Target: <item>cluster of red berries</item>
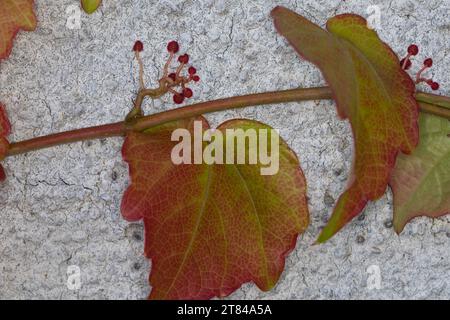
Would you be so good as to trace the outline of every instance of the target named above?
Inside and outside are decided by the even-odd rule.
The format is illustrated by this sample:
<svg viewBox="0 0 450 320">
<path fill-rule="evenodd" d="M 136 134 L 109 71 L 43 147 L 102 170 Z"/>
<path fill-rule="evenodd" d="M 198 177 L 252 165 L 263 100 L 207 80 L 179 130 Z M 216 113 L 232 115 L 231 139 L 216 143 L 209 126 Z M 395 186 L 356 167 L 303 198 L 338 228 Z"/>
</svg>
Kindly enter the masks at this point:
<svg viewBox="0 0 450 320">
<path fill-rule="evenodd" d="M 190 56 L 186 53 L 179 56 L 178 59 L 179 65 L 175 72 L 165 75 L 169 79 L 171 85 L 180 85 L 182 90 L 181 92 L 177 92 L 171 88 L 169 89 L 173 94 L 173 101 L 177 104 L 181 104 L 186 98 L 190 98 L 193 96 L 193 92 L 191 88 L 186 87 L 186 84 L 192 81 L 196 82 L 200 81 L 200 77 L 197 75 L 197 71 L 195 67 L 191 66 L 188 69 L 188 77 L 181 76 L 181 72 L 185 66 L 189 63 Z M 179 45 L 177 41 L 172 41 L 167 44 L 167 49 L 170 54 L 169 60 L 166 64 L 165 71 L 166 71 L 170 64 L 175 54 L 179 52 Z"/>
<path fill-rule="evenodd" d="M 171 92 L 173 95 L 173 101 L 177 104 L 181 104 L 187 98 L 191 98 L 193 95 L 193 90 L 185 86 L 191 81 L 196 82 L 200 81 L 200 78 L 197 74 L 197 70 L 193 66 L 189 66 L 188 71 L 188 75 L 186 76 L 180 75 L 186 65 L 188 65 L 190 57 L 186 53 L 178 57 L 179 66 L 177 67 L 175 72 L 169 73 L 170 64 L 174 58 L 175 54 L 179 52 L 180 47 L 177 41 L 172 41 L 167 44 L 167 49 L 170 55 L 164 67 L 163 77 L 160 80 L 160 87 L 163 92 Z M 144 44 L 139 40 L 134 43 L 133 49 L 140 64 L 141 87 L 143 87 L 143 79 L 142 81 L 143 70 L 142 61 L 140 57 L 140 52 L 142 52 L 144 48 Z M 178 93 L 174 88 L 180 86 L 182 90 Z"/>
<path fill-rule="evenodd" d="M 424 82 L 428 85 L 429 85 L 432 90 L 438 90 L 439 88 L 439 83 L 436 82 L 431 79 L 427 79 L 422 77 L 422 73 L 427 69 L 432 67 L 434 61 L 430 58 L 428 58 L 424 60 L 422 68 L 417 72 L 416 77 L 415 83 L 418 84 L 422 82 Z M 411 58 L 411 57 L 415 56 L 419 53 L 419 49 L 417 45 L 413 44 L 408 47 L 407 52 L 407 56 L 400 61 L 400 64 L 403 69 L 406 70 L 410 69 L 412 65 Z"/>
</svg>

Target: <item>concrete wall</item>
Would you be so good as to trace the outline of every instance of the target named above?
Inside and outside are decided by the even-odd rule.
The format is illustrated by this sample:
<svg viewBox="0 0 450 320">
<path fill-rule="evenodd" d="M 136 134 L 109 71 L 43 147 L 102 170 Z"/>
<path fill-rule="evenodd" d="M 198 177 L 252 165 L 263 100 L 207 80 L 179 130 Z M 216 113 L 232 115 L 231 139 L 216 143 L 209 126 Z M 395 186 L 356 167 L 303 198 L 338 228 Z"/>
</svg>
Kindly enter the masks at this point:
<svg viewBox="0 0 450 320">
<path fill-rule="evenodd" d="M 0 100 L 7 105 L 14 131 L 10 139 L 15 141 L 59 131 L 121 120 L 127 114 L 138 85 L 131 47 L 136 39 L 143 40 L 147 85 L 154 85 L 166 57 L 165 45 L 176 38 L 190 54 L 203 80 L 194 89 L 194 102 L 248 93 L 324 84 L 319 71 L 308 63 L 301 61 L 274 29 L 269 13 L 276 4 L 284 4 L 323 26 L 328 17 L 338 13 L 352 12 L 367 16 L 370 3 L 380 6 L 381 20 L 377 28 L 382 38 L 402 55 L 410 43 L 420 44 L 420 59 L 430 56 L 436 61 L 431 73 L 441 85 L 441 94 L 450 94 L 450 18 L 450 1 L 368 1 L 308 0 L 288 1 L 160 0 L 106 0 L 100 10 L 91 16 L 82 15 L 80 30 L 66 27 L 68 17 L 79 5 L 77 0 L 36 0 L 39 26 L 35 33 L 19 33 L 11 57 L 0 64 Z M 140 223 L 129 224 L 122 219 L 119 210 L 121 195 L 128 182 L 127 169 L 120 156 L 121 138 L 65 145 L 5 160 L 9 180 L 0 187 L 0 298 L 29 299 L 143 299 L 151 291 L 147 281 L 150 264 L 143 256 L 143 231 Z M 331 101 L 311 101 L 229 111 L 207 116 L 213 126 L 234 117 L 245 117 L 262 121 L 280 129 L 283 137 L 298 154 L 309 184 L 311 225 L 287 260 L 286 269 L 275 289 L 266 293 L 261 292 L 252 284 L 247 284 L 233 294 L 232 298 L 278 299 L 353 298 L 381 299 L 404 298 L 450 298 L 450 226 L 448 217 L 433 220 L 420 217 L 408 225 L 400 238 L 391 228 L 392 198 L 390 191 L 380 200 L 367 206 L 365 213 L 325 245 L 311 246 L 329 216 L 334 202 L 345 186 L 352 159 L 352 138 L 348 123 L 337 119 L 335 108 Z M 67 268 L 74 265 L 80 267 L 82 284 L 80 290 L 69 290 L 67 286 Z M 174 108 L 169 97 L 145 105 L 148 113 Z M 366 283 L 373 270 L 380 270 L 381 289 L 372 289 Z"/>
</svg>

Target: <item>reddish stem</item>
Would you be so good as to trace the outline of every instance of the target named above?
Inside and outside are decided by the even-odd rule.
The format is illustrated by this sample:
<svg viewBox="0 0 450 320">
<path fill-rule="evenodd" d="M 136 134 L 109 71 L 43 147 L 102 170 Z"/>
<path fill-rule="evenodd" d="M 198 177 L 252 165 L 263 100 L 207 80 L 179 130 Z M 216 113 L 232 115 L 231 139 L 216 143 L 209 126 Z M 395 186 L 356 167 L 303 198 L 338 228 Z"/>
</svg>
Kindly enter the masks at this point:
<svg viewBox="0 0 450 320">
<path fill-rule="evenodd" d="M 31 139 L 15 143 L 11 143 L 7 156 L 11 156 L 39 149 L 80 141 L 124 135 L 126 131 L 126 126 L 124 122 L 119 122 L 110 124 L 84 128 L 75 130 L 58 133 Z"/>
<path fill-rule="evenodd" d="M 402 69 L 406 70 L 406 68 L 408 61 L 412 55 L 409 53 L 408 53 L 406 57 L 405 57 L 403 61 L 404 61 L 402 67 Z"/>
<path fill-rule="evenodd" d="M 170 110 L 155 114 L 138 118 L 130 122 L 121 122 L 98 126 L 74 130 L 31 139 L 15 143 L 11 143 L 7 156 L 12 156 L 36 150 L 74 142 L 100 138 L 125 135 L 129 131 L 141 131 L 154 126 L 179 119 L 192 117 L 207 113 L 220 111 L 235 108 L 241 108 L 250 106 L 282 103 L 309 100 L 332 99 L 333 95 L 329 87 L 320 87 L 318 88 L 302 88 L 273 92 L 253 94 L 228 98 L 205 102 Z M 418 92 L 416 96 L 421 107 L 421 111 L 441 116 L 450 119 L 450 110 L 447 106 L 447 102 L 450 98 Z M 141 104 L 146 95 L 152 96 L 160 93 L 158 89 L 147 89 L 142 91 L 138 94 L 136 106 Z"/>
<path fill-rule="evenodd" d="M 424 82 L 428 80 L 429 79 L 425 79 L 421 77 L 422 73 L 427 69 L 429 68 L 427 66 L 423 66 L 417 73 L 416 75 L 416 79 L 415 83 L 418 84 L 421 82 Z"/>
</svg>

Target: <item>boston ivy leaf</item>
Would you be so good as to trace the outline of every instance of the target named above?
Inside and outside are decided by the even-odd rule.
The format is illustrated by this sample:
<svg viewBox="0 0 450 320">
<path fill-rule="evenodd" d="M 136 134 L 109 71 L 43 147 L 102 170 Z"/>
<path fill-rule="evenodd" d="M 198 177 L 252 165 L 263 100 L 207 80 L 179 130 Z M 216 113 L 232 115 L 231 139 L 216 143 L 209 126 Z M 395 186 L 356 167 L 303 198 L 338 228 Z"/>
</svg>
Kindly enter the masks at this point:
<svg viewBox="0 0 450 320">
<path fill-rule="evenodd" d="M 83 8 L 86 13 L 91 14 L 96 11 L 99 6 L 101 5 L 102 1 L 103 0 L 81 0 L 81 3 Z"/>
<path fill-rule="evenodd" d="M 286 255 L 294 248 L 298 234 L 304 231 L 308 223 L 308 213 L 305 190 L 305 180 L 296 155 L 280 140 L 278 173 L 274 175 L 261 175 L 260 169 L 264 166 L 259 162 L 255 164 L 173 164 L 170 153 L 179 142 L 171 141 L 172 132 L 178 128 L 186 128 L 188 133 L 193 133 L 195 119 L 200 128 L 208 129 L 208 124 L 203 117 L 187 119 L 165 124 L 142 133 L 128 133 L 123 149 L 123 156 L 130 168 L 131 184 L 123 196 L 122 213 L 125 218 L 132 221 L 143 218 L 145 226 L 145 252 L 147 257 L 152 259 L 150 282 L 152 286 L 151 299 L 204 299 L 216 296 L 222 297 L 228 295 L 246 282 L 253 281 L 263 290 L 269 290 L 275 285 L 284 267 Z M 266 125 L 250 120 L 234 120 L 223 123 L 216 131 L 225 133 L 227 129 L 254 129 L 259 133 L 261 129 L 270 129 Z M 224 145 L 233 139 L 223 139 Z M 192 154 L 196 147 L 192 143 Z M 243 149 L 248 152 L 249 144 Z"/>
<path fill-rule="evenodd" d="M 423 216 L 436 217 L 450 213 L 450 120 L 424 113 L 420 115 L 420 141 L 418 146 L 410 156 L 399 155 L 390 183 L 394 194 L 394 227 L 397 233 L 401 232 L 407 222 L 415 217 L 425 215 Z"/>
<path fill-rule="evenodd" d="M 6 155 L 9 147 L 9 143 L 7 139 L 5 138 L 10 134 L 11 128 L 11 126 L 8 118 L 6 112 L 4 105 L 0 103 L 0 161 L 4 159 L 5 155 Z M 0 181 L 1 181 L 5 180 L 6 176 L 3 168 L 0 164 Z"/>
<path fill-rule="evenodd" d="M 37 22 L 33 10 L 33 0 L 0 0 L 0 60 L 8 57 L 11 51 L 13 40 L 18 31 L 21 29 L 28 31 L 33 31 L 36 27 Z"/>
<path fill-rule="evenodd" d="M 333 92 L 339 115 L 350 120 L 355 142 L 355 155 L 352 175 L 348 189 L 340 196 L 331 218 L 319 237 L 318 242 L 323 242 L 330 238 L 348 222 L 362 211 L 368 201 L 377 199 L 384 194 L 398 152 L 410 153 L 416 146 L 418 139 L 418 105 L 414 98 L 415 87 L 413 81 L 401 68 L 398 58 L 388 46 L 382 42 L 374 31 L 367 28 L 366 20 L 361 17 L 351 14 L 340 15 L 330 19 L 327 23 L 328 32 L 299 15 L 283 7 L 277 7 L 272 12 L 276 28 L 302 56 L 319 67 Z"/>
</svg>

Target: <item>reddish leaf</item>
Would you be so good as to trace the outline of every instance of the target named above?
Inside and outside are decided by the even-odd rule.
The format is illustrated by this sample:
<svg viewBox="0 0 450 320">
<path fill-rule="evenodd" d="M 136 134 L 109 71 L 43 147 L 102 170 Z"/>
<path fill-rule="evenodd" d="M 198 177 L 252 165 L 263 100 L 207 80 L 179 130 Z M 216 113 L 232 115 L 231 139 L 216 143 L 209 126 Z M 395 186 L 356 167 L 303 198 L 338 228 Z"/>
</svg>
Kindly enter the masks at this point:
<svg viewBox="0 0 450 320">
<path fill-rule="evenodd" d="M 33 31 L 36 27 L 36 18 L 33 9 L 34 0 L 0 0 L 0 60 L 8 57 L 12 48 L 12 43 L 15 36 L 20 29 L 28 31 Z"/>
<path fill-rule="evenodd" d="M 0 161 L 3 160 L 7 153 L 9 147 L 9 143 L 6 138 L 10 133 L 11 129 L 11 127 L 4 105 L 0 103 Z M 0 181 L 1 181 L 5 180 L 6 176 L 3 168 L 0 164 Z"/>
<path fill-rule="evenodd" d="M 1 102 L 0 105 L 0 136 L 3 137 L 8 136 L 11 132 L 11 125 L 9 121 L 5 107 Z"/>
<path fill-rule="evenodd" d="M 355 156 L 352 173 L 348 188 L 340 197 L 328 224 L 319 237 L 318 242 L 323 242 L 330 238 L 348 222 L 362 211 L 368 201 L 377 199 L 384 194 L 398 152 L 410 153 L 416 146 L 418 139 L 418 105 L 414 98 L 415 87 L 413 81 L 401 68 L 398 58 L 386 44 L 382 42 L 374 31 L 367 28 L 366 20 L 361 17 L 351 14 L 340 15 L 330 19 L 327 23 L 328 32 L 299 15 L 283 7 L 277 7 L 272 12 L 276 27 L 289 41 L 302 56 L 319 67 L 333 91 L 339 115 L 350 120 L 355 142 Z"/>
<path fill-rule="evenodd" d="M 171 142 L 171 134 L 175 128 L 186 128 L 193 133 L 193 119 L 186 119 L 160 126 L 143 133 L 131 133 L 127 136 L 123 149 L 124 160 L 130 165 L 131 184 L 124 196 L 122 204 L 122 213 L 127 220 L 145 219 L 145 254 L 153 260 L 150 281 L 152 288 L 150 299 L 204 299 L 216 296 L 225 297 L 246 282 L 253 281 L 263 290 L 269 290 L 275 285 L 283 269 L 286 255 L 294 248 L 297 235 L 304 231 L 308 223 L 308 214 L 305 191 L 305 181 L 296 156 L 284 142 L 280 141 L 280 172 L 271 176 L 260 175 L 261 165 L 205 164 L 172 164 L 171 151 L 178 142 Z M 240 128 L 252 128 L 256 130 L 269 127 L 258 122 L 247 120 L 234 120 L 223 123 L 217 130 Z M 208 125 L 204 118 L 198 118 L 206 129 Z"/>
<path fill-rule="evenodd" d="M 450 214 L 450 121 L 444 118 L 422 113 L 420 117 L 420 142 L 418 146 L 410 156 L 399 155 L 390 183 L 394 196 L 394 217 L 393 221 L 394 227 L 397 233 L 401 232 L 408 221 L 418 216 L 438 217 L 446 214 Z"/>
</svg>

